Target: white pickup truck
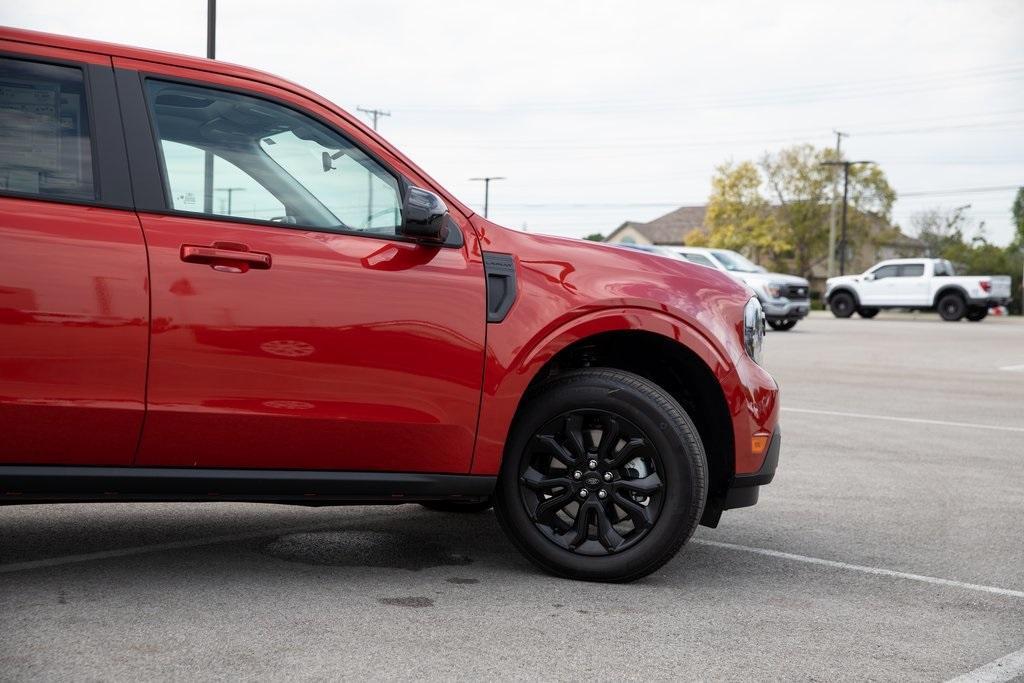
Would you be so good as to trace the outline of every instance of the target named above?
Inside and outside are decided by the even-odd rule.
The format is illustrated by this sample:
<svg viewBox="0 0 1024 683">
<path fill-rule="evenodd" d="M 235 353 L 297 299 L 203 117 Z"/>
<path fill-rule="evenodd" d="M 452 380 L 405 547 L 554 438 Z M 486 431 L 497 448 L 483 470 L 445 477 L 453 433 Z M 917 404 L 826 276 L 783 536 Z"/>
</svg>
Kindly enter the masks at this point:
<svg viewBox="0 0 1024 683">
<path fill-rule="evenodd" d="M 896 308 L 937 310 L 944 320 L 955 321 L 965 317 L 971 321 L 979 321 L 985 318 L 990 307 L 1007 304 L 1011 297 L 1011 280 L 1009 276 L 957 276 L 950 261 L 940 259 L 897 259 L 880 262 L 862 274 L 829 278 L 826 283 L 825 299 L 834 315 L 839 318 L 848 318 L 855 312 L 866 318 L 874 317 L 881 308 Z"/>
</svg>

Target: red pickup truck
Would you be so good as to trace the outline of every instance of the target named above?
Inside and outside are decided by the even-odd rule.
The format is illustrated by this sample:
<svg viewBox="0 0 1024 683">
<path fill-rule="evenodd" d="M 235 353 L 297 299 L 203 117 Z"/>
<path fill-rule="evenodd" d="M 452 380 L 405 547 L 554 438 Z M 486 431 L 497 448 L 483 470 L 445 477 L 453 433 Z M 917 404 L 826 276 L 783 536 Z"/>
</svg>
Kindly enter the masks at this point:
<svg viewBox="0 0 1024 683">
<path fill-rule="evenodd" d="M 627 581 L 650 573 L 672 557 L 700 522 L 714 527 L 724 509 L 752 505 L 774 474 L 780 446 L 777 385 L 759 364 L 765 320 L 757 299 L 745 286 L 712 269 L 577 240 L 525 234 L 497 226 L 469 209 L 355 117 L 300 86 L 260 72 L 219 62 L 19 30 L 0 28 L 0 502 L 245 501 L 314 505 L 418 503 L 450 512 L 494 508 L 504 529 L 527 556 L 549 572 L 581 579 Z"/>
</svg>

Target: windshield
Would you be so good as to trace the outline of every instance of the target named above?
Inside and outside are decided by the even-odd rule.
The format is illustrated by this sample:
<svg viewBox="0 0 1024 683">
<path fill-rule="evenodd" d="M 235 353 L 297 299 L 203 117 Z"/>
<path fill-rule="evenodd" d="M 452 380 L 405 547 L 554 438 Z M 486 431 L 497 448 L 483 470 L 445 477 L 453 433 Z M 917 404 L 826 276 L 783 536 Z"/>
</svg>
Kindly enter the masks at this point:
<svg viewBox="0 0 1024 683">
<path fill-rule="evenodd" d="M 746 272 L 753 273 L 762 271 L 759 267 L 738 253 L 733 251 L 716 250 L 712 252 L 716 259 L 724 266 L 726 270 L 733 272 Z"/>
</svg>

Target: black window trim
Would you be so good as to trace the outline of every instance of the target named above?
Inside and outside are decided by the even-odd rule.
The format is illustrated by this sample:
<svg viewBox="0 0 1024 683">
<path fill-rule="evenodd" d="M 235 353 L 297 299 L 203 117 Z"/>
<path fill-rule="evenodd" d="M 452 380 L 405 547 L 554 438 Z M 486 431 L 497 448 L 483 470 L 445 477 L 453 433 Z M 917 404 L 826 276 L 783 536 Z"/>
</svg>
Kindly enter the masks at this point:
<svg viewBox="0 0 1024 683">
<path fill-rule="evenodd" d="M 176 210 L 168 201 L 165 170 L 153 120 L 154 110 L 150 105 L 145 82 L 151 80 L 202 88 L 259 99 L 285 108 L 315 121 L 341 137 L 374 161 L 386 172 L 396 179 L 403 205 L 411 182 L 361 143 L 340 130 L 322 117 L 283 99 L 261 93 L 197 79 L 115 67 L 114 71 L 119 91 L 130 163 L 132 168 L 132 179 L 136 211 L 216 222 L 227 222 L 297 231 L 307 231 L 367 238 L 395 242 L 419 244 L 418 240 L 398 234 L 388 235 L 359 231 L 214 214 Z M 449 237 L 444 243 L 432 246 L 462 248 L 465 242 L 461 228 L 449 217 Z"/>
<path fill-rule="evenodd" d="M 81 71 L 85 110 L 89 127 L 89 137 L 94 195 L 92 199 L 51 196 L 0 189 L 0 196 L 67 205 L 127 210 L 134 210 L 125 143 L 112 63 L 104 65 L 43 55 L 21 53 L 8 50 L 0 50 L 0 57 L 18 61 L 73 68 Z"/>
</svg>

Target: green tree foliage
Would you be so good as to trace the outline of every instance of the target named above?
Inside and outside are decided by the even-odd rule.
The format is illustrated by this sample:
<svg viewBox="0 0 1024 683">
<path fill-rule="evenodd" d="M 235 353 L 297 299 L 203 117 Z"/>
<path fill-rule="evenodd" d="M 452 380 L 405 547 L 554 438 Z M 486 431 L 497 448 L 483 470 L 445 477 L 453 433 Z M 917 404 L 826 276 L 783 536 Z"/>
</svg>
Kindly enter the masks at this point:
<svg viewBox="0 0 1024 683">
<path fill-rule="evenodd" d="M 804 144 L 765 154 L 757 164 L 750 161 L 724 164 L 716 169 L 703 232 L 695 231 L 686 237 L 687 244 L 701 244 L 747 251 L 757 259 L 779 267 L 785 265 L 808 277 L 815 266 L 827 260 L 829 220 L 834 173 L 841 173 L 841 168 L 822 164 L 837 160 L 834 150 Z M 887 242 L 896 231 L 890 224 L 892 207 L 896 195 L 881 169 L 874 165 L 856 165 L 850 168 L 847 242 L 851 252 L 867 242 Z"/>
<path fill-rule="evenodd" d="M 1016 235 L 1013 244 L 1017 249 L 1024 249 L 1024 187 L 1020 187 L 1017 192 L 1011 211 L 1016 229 Z"/>
<path fill-rule="evenodd" d="M 949 248 L 962 244 L 964 240 L 964 230 L 967 226 L 967 219 L 964 212 L 966 207 L 962 207 L 950 212 L 935 208 L 917 212 L 911 216 L 911 224 L 916 230 L 918 238 L 927 245 L 929 257 L 941 257 Z"/>
<path fill-rule="evenodd" d="M 593 233 L 587 235 L 583 238 L 584 240 L 600 242 L 604 241 L 605 237 L 602 233 Z"/>
<path fill-rule="evenodd" d="M 974 229 L 974 236 L 968 240 L 965 236 L 972 226 L 963 209 L 948 211 L 931 209 L 915 213 L 910 220 L 918 230 L 918 237 L 928 244 L 931 256 L 948 259 L 955 264 L 960 274 L 971 275 L 1010 275 L 1012 279 L 1012 291 L 1014 299 L 1010 307 L 1013 312 L 1021 313 L 1021 277 L 1024 266 L 1024 250 L 1015 243 L 1005 248 L 990 243 L 986 238 L 983 224 Z M 1017 202 L 1013 208 L 1016 221 Z"/>
<path fill-rule="evenodd" d="M 686 237 L 687 244 L 739 250 L 749 248 L 756 252 L 766 252 L 771 254 L 792 248 L 778 224 L 769 202 L 760 194 L 762 180 L 756 166 L 749 161 L 734 165 L 730 162 L 720 165 L 712 179 L 712 192 L 705 217 L 706 232 L 696 230 Z"/>
</svg>

